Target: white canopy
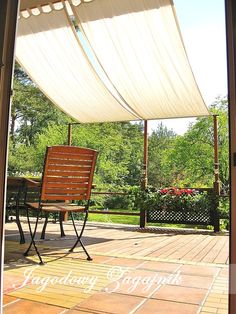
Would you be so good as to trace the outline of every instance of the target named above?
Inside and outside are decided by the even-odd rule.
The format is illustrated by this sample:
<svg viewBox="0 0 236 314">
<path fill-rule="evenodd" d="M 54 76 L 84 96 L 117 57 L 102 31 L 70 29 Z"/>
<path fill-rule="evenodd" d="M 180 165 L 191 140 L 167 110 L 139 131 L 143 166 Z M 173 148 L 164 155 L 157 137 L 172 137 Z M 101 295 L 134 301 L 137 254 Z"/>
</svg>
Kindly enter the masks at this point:
<svg viewBox="0 0 236 314">
<path fill-rule="evenodd" d="M 20 18 L 18 27 L 18 31 L 16 47 L 16 56 L 17 60 L 46 96 L 66 113 L 81 122 L 102 122 L 132 120 L 137 120 L 137 117 L 122 107 L 118 101 L 111 95 L 89 63 L 85 54 L 79 43 L 68 18 L 64 10 L 58 11 L 54 10 L 48 13 L 42 13 L 37 16 L 32 15 L 26 19 Z"/>
<path fill-rule="evenodd" d="M 199 116 L 210 114 L 201 96 L 189 64 L 179 29 L 171 0 L 95 0 L 83 3 L 79 0 L 73 0 L 70 4 L 76 19 L 100 67 L 89 61 L 90 52 L 82 45 L 64 8 L 60 11 L 52 10 L 52 5 L 41 9 L 29 10 L 23 15 L 29 18 L 20 18 L 16 50 L 17 59 L 29 75 L 48 97 L 63 110 L 81 122 L 100 122 L 145 119 L 154 119 Z"/>
</svg>

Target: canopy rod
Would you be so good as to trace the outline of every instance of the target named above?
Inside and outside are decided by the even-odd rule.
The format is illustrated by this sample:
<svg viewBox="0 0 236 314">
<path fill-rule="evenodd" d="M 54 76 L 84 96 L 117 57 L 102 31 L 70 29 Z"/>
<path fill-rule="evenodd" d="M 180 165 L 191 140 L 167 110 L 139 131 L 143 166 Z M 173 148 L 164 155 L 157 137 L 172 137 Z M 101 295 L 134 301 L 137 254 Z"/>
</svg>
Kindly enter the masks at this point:
<svg viewBox="0 0 236 314">
<path fill-rule="evenodd" d="M 67 139 L 68 137 L 67 143 L 70 147 L 72 144 L 72 126 L 75 125 L 79 125 L 82 123 L 75 122 L 73 123 L 68 123 L 68 132 Z"/>
</svg>

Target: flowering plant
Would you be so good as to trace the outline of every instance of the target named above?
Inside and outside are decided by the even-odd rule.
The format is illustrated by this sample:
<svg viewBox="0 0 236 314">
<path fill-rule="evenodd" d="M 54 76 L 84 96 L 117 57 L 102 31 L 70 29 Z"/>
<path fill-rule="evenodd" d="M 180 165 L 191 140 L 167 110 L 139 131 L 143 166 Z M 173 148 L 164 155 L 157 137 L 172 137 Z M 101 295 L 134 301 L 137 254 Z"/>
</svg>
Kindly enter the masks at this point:
<svg viewBox="0 0 236 314">
<path fill-rule="evenodd" d="M 138 202 L 140 207 L 147 210 L 173 211 L 190 212 L 195 212 L 209 210 L 212 206 L 212 200 L 210 196 L 207 192 L 200 192 L 196 189 L 182 188 L 175 188 L 173 187 L 169 188 L 157 189 L 152 187 L 148 187 L 145 191 L 141 191 L 137 197 Z"/>
<path fill-rule="evenodd" d="M 179 196 L 188 195 L 192 195 L 196 194 L 196 191 L 194 189 L 190 189 L 186 188 L 188 189 L 171 188 L 166 188 L 164 189 L 158 190 L 158 192 L 162 195 L 166 195 Z"/>
</svg>

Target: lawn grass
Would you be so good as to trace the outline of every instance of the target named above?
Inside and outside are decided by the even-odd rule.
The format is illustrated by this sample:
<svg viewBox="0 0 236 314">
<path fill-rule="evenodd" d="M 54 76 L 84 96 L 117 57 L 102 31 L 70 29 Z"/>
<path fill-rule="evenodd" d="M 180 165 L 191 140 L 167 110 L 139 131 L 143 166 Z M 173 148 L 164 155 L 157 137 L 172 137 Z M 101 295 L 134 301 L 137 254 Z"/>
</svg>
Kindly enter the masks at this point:
<svg viewBox="0 0 236 314">
<path fill-rule="evenodd" d="M 90 213 L 88 219 L 88 221 L 98 222 L 113 223 L 124 224 L 139 225 L 139 216 L 135 216 L 119 215 L 100 214 L 98 214 Z"/>
</svg>

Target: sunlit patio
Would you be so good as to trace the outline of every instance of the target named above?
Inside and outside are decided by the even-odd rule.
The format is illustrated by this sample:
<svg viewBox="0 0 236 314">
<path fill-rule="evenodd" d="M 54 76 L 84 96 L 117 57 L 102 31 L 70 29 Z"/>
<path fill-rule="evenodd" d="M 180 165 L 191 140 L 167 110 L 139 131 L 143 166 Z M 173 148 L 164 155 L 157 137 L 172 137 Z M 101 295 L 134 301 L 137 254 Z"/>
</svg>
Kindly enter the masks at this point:
<svg viewBox="0 0 236 314">
<path fill-rule="evenodd" d="M 215 234 L 211 231 L 156 228 L 149 229 L 111 224 L 88 223 L 84 236 L 84 242 L 89 252 L 93 258 L 92 262 L 87 261 L 84 252 L 78 248 L 72 253 L 68 254 L 68 249 L 75 240 L 71 223 L 67 221 L 65 228 L 66 238 L 60 238 L 59 225 L 54 223 L 49 223 L 45 241 L 40 240 L 39 248 L 46 265 L 38 266 L 38 260 L 33 251 L 27 258 L 22 256 L 27 244 L 20 245 L 18 231 L 15 223 L 6 223 L 6 246 L 4 280 L 4 313 L 123 313 L 227 313 L 228 283 L 228 234 Z M 29 238 L 26 221 L 23 221 L 23 228 L 28 242 Z"/>
</svg>

